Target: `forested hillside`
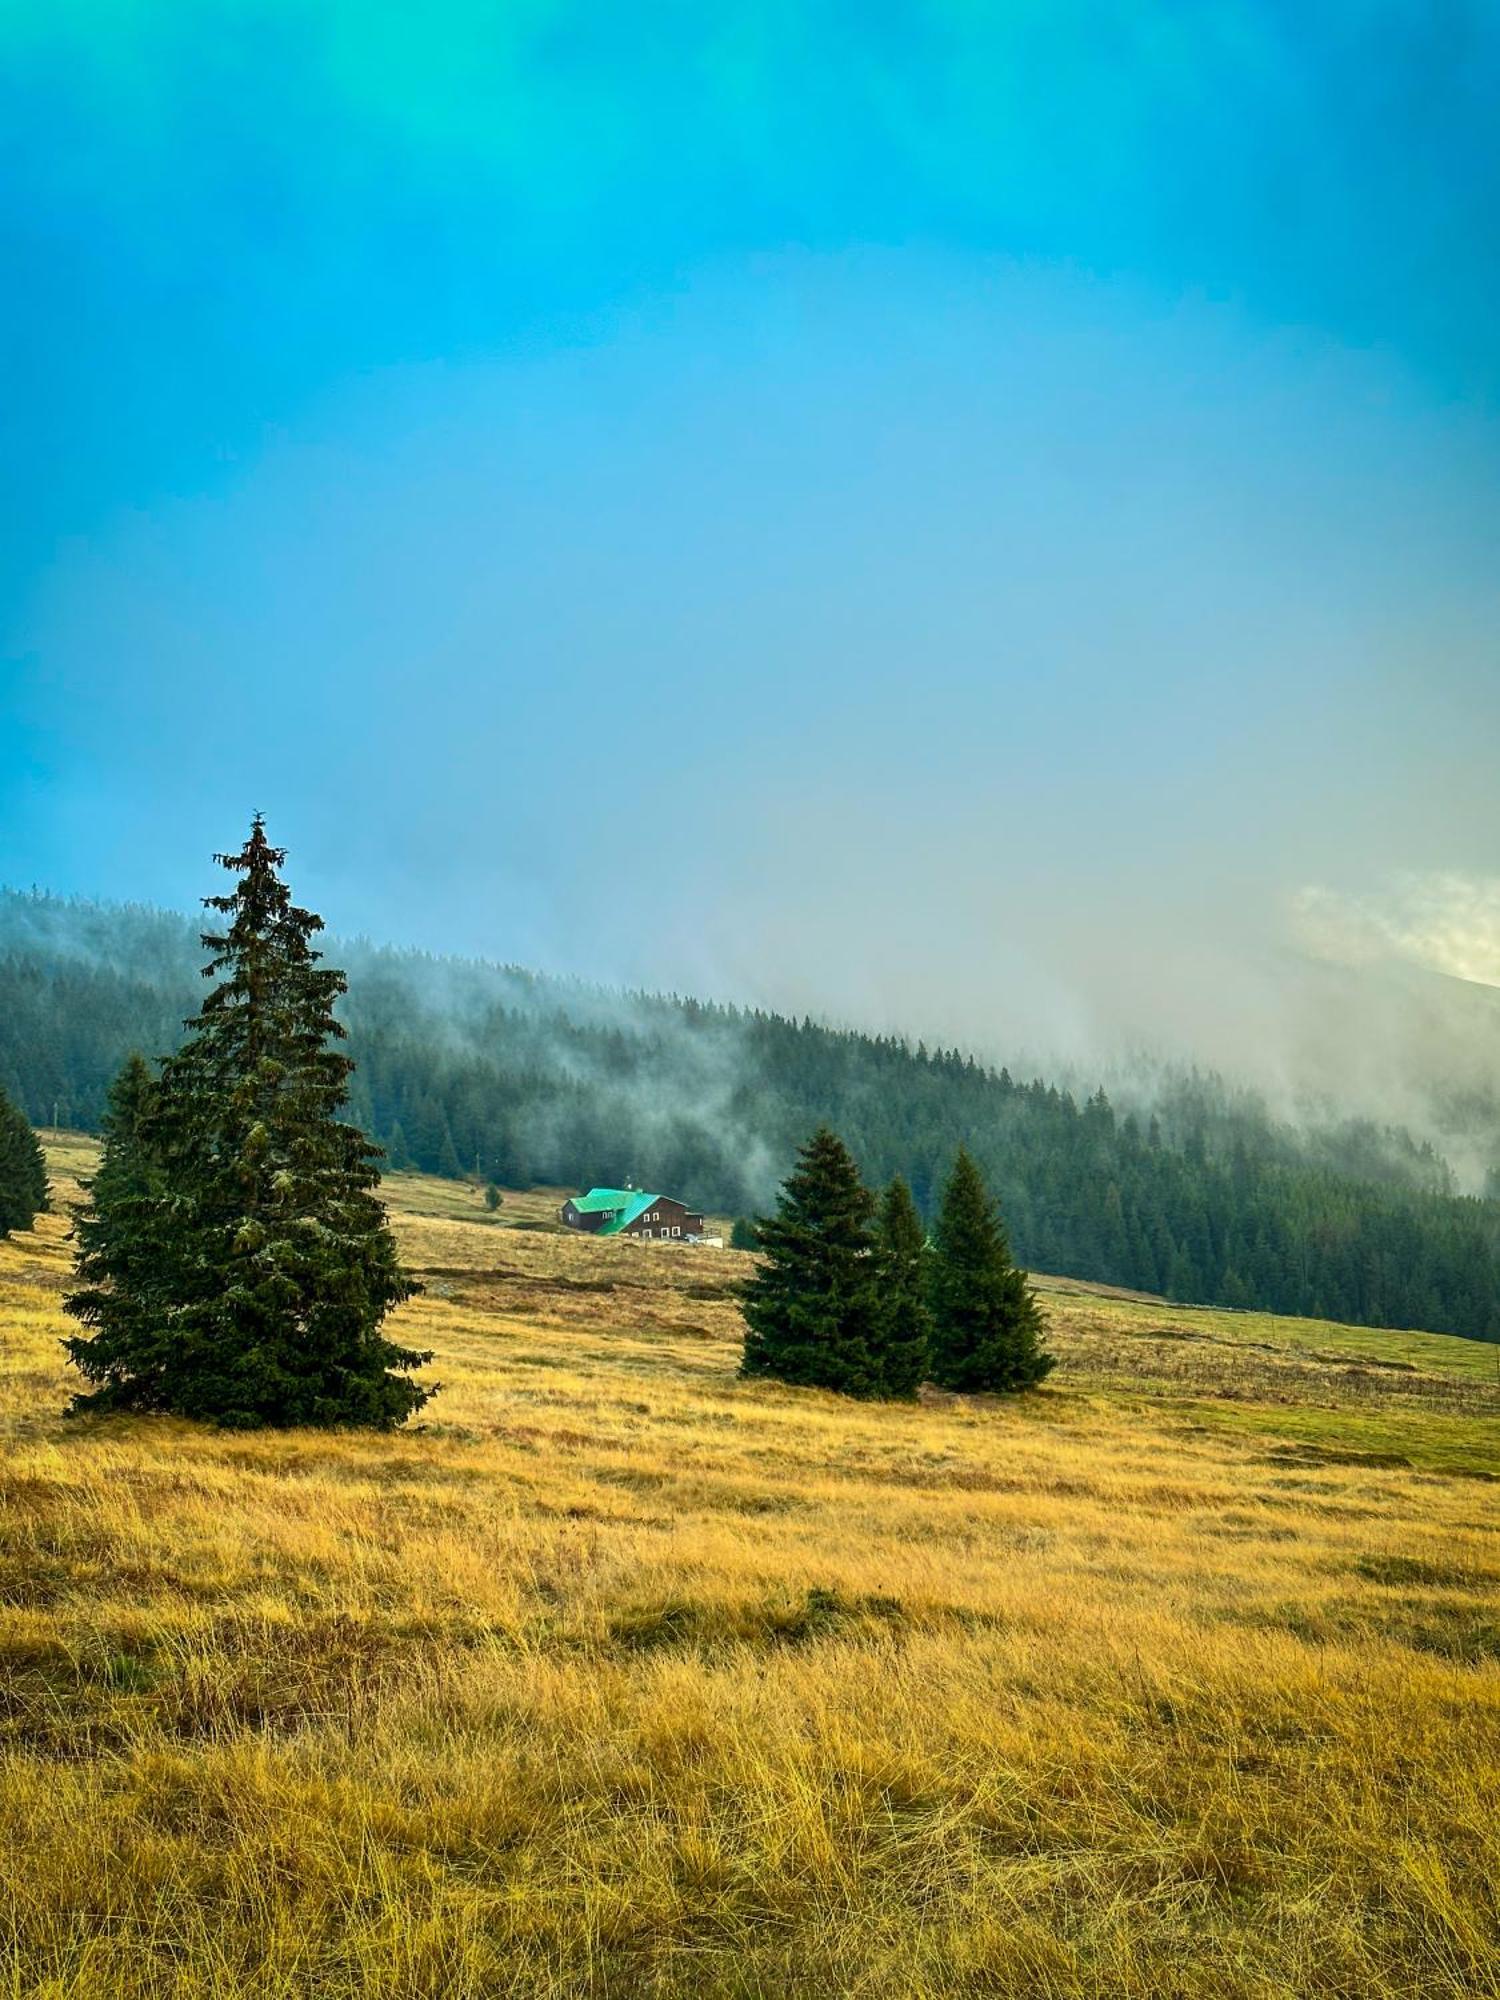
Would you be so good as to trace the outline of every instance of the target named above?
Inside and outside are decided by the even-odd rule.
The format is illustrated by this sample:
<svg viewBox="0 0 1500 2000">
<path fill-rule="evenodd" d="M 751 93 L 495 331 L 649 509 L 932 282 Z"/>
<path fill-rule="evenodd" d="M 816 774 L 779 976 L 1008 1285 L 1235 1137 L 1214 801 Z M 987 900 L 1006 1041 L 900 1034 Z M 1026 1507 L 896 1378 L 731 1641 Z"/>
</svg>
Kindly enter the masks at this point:
<svg viewBox="0 0 1500 2000">
<path fill-rule="evenodd" d="M 1136 1110 L 1044 1081 L 1018 1081 L 959 1052 L 692 1000 L 616 993 L 515 970 L 391 951 L 356 942 L 329 947 L 352 981 L 344 1012 L 356 1061 L 351 1108 L 399 1164 L 520 1184 L 634 1180 L 667 1188 L 716 1211 L 761 1207 L 812 1125 L 825 1119 L 846 1138 L 869 1179 L 905 1174 L 926 1213 L 959 1141 L 968 1143 L 1004 1205 L 1018 1255 L 1031 1267 L 1161 1292 L 1177 1298 L 1500 1338 L 1500 1202 L 1455 1195 L 1444 1162 L 1402 1133 L 1354 1123 L 1297 1132 L 1272 1120 L 1257 1098 L 1196 1075 L 1161 1076 Z M 197 923 L 174 915 L 8 893 L 0 895 L 0 1082 L 36 1121 L 95 1128 L 110 1078 L 132 1048 L 157 1056 L 174 1046 L 199 995 Z"/>
</svg>

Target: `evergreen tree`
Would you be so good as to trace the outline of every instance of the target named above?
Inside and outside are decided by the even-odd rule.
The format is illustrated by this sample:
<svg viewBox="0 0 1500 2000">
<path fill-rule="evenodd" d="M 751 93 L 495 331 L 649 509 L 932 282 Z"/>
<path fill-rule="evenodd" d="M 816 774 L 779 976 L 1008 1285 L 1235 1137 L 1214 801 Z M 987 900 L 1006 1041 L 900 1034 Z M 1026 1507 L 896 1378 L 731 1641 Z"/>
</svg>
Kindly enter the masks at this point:
<svg viewBox="0 0 1500 2000">
<path fill-rule="evenodd" d="M 758 1248 L 759 1240 L 755 1221 L 748 1216 L 736 1217 L 732 1224 L 730 1236 L 730 1248 L 752 1251 Z"/>
<path fill-rule="evenodd" d="M 907 1183 L 898 1176 L 889 1184 L 880 1206 L 877 1260 L 881 1287 L 882 1325 L 881 1360 L 885 1394 L 900 1397 L 912 1396 L 929 1373 L 931 1320 L 927 1297 L 929 1253 L 925 1228 Z"/>
<path fill-rule="evenodd" d="M 934 1381 L 955 1391 L 1014 1391 L 1037 1384 L 1052 1368 L 1055 1359 L 1039 1345 L 1045 1322 L 1024 1273 L 1014 1265 L 998 1210 L 971 1155 L 961 1146 L 944 1192 L 935 1230 L 931 1268 L 932 1372 Z"/>
<path fill-rule="evenodd" d="M 464 1176 L 464 1170 L 450 1129 L 444 1124 L 438 1155 L 438 1172 L 442 1177 L 453 1180 L 461 1180 Z"/>
<path fill-rule="evenodd" d="M 232 893 L 205 900 L 226 926 L 203 937 L 214 985 L 179 1049 L 164 1064 L 145 1123 L 162 1191 L 142 1216 L 143 1233 L 159 1251 L 158 1275 L 108 1342 L 76 1340 L 72 1357 L 98 1390 L 77 1406 L 167 1409 L 236 1426 L 303 1423 L 391 1426 L 422 1405 L 430 1392 L 408 1378 L 430 1356 L 391 1344 L 378 1330 L 387 1312 L 416 1289 L 401 1267 L 377 1191 L 379 1150 L 337 1115 L 346 1099 L 350 1060 L 335 1045 L 344 1035 L 333 1009 L 346 981 L 311 945 L 322 919 L 294 905 L 279 872 L 285 853 L 270 846 L 258 815 L 242 851 L 216 857 L 238 879 Z"/>
<path fill-rule="evenodd" d="M 796 1167 L 783 1186 L 775 1215 L 757 1222 L 757 1239 L 764 1261 L 741 1290 L 747 1328 L 742 1374 L 873 1397 L 886 1393 L 881 1363 L 882 1325 L 873 1200 L 844 1144 L 825 1126 L 801 1148 Z"/>
<path fill-rule="evenodd" d="M 166 1374 L 171 1360 L 169 1257 L 170 1211 L 153 1118 L 157 1088 L 145 1059 L 132 1053 L 112 1084 L 102 1125 L 103 1143 L 98 1171 L 84 1185 L 86 1200 L 74 1210 L 78 1288 L 64 1301 L 64 1309 L 92 1332 L 63 1342 L 71 1357 L 93 1381 L 121 1382 Z"/>
<path fill-rule="evenodd" d="M 0 1089 L 0 1239 L 16 1229 L 30 1230 L 36 1216 L 48 1206 L 48 1184 L 42 1148 L 23 1111 Z"/>
</svg>

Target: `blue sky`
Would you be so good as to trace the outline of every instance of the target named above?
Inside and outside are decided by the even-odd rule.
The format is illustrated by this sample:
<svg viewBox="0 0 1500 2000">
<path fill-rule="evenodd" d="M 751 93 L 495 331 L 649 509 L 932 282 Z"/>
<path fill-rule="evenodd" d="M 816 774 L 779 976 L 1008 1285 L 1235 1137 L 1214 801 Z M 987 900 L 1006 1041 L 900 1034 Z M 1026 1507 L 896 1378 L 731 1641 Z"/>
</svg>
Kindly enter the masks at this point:
<svg viewBox="0 0 1500 2000">
<path fill-rule="evenodd" d="M 17 3 L 0 20 L 0 213 L 7 249 L 0 873 L 13 882 L 186 905 L 255 807 L 294 850 L 294 880 L 344 930 L 926 1025 L 1067 1039 L 1103 1015 L 1178 1028 L 1160 968 L 1171 960 L 1193 1035 L 1226 968 L 1289 941 L 1297 909 L 1420 903 L 1422 881 L 1478 885 L 1441 906 L 1483 912 L 1500 865 L 1497 489 L 1500 10 L 1466 5 L 607 5 Z"/>
</svg>

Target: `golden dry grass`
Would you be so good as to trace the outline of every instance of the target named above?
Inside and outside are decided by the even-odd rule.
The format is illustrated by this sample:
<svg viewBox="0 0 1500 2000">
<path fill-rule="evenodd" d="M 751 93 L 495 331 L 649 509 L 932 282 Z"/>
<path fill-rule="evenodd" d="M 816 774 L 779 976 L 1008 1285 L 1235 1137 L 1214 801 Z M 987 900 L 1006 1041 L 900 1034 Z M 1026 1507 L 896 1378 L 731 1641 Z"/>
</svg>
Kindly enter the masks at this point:
<svg viewBox="0 0 1500 2000">
<path fill-rule="evenodd" d="M 25 1996 L 630 1996 L 1450 1996 L 1497 1992 L 1500 1456 L 1492 1354 L 1463 1342 L 1195 1311 L 1050 1287 L 1060 1368 L 1044 1392 L 1017 1404 L 875 1409 L 736 1381 L 735 1254 L 583 1241 L 545 1231 L 549 1197 L 510 1199 L 495 1221 L 470 1189 L 398 1176 L 391 1188 L 404 1245 L 430 1286 L 400 1331 L 436 1351 L 443 1394 L 398 1437 L 218 1434 L 176 1421 L 62 1421 L 64 1220 L 0 1246 L 0 1992 Z M 58 1137 L 53 1170 L 77 1171 L 87 1147 Z"/>
</svg>

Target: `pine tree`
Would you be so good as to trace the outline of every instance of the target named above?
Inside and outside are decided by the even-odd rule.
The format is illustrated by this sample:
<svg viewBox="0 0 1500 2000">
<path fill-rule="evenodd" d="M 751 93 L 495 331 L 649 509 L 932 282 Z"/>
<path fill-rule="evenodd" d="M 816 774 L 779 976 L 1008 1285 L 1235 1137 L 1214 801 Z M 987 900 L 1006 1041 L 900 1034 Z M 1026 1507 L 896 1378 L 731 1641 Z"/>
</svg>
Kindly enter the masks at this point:
<svg viewBox="0 0 1500 2000">
<path fill-rule="evenodd" d="M 885 1394 L 898 1397 L 911 1397 L 929 1373 L 931 1320 L 927 1297 L 929 1253 L 925 1228 L 907 1183 L 898 1176 L 890 1184 L 881 1202 L 877 1259 L 881 1286 L 882 1328 L 881 1365 Z"/>
<path fill-rule="evenodd" d="M 99 1390 L 78 1406 L 168 1409 L 234 1426 L 311 1423 L 389 1427 L 419 1408 L 430 1392 L 408 1378 L 430 1356 L 393 1345 L 378 1331 L 387 1312 L 416 1289 L 400 1266 L 377 1190 L 379 1153 L 358 1129 L 340 1120 L 351 1062 L 335 1045 L 344 1035 L 333 1010 L 346 982 L 311 945 L 322 919 L 294 905 L 279 872 L 285 852 L 270 846 L 258 815 L 242 851 L 215 857 L 238 879 L 232 893 L 205 900 L 227 923 L 203 937 L 214 985 L 180 1049 L 163 1064 L 146 1122 L 162 1187 L 142 1219 L 144 1232 L 159 1241 L 159 1273 L 137 1316 L 121 1315 L 135 1334 L 98 1349 L 90 1339 L 74 1343 L 73 1358 Z"/>
<path fill-rule="evenodd" d="M 103 1385 L 92 1401 L 98 1405 L 151 1406 L 151 1388 L 169 1377 L 174 1352 L 170 1330 L 170 1208 L 153 1119 L 157 1089 L 147 1062 L 137 1053 L 130 1056 L 112 1084 L 102 1125 L 103 1143 L 98 1171 L 84 1185 L 86 1200 L 74 1210 L 78 1288 L 64 1301 L 64 1310 L 92 1332 L 63 1342 L 70 1356 L 89 1378 Z"/>
<path fill-rule="evenodd" d="M 457 1180 L 464 1178 L 464 1171 L 451 1130 L 445 1123 L 442 1128 L 436 1163 L 436 1172 L 446 1179 Z"/>
<path fill-rule="evenodd" d="M 941 1386 L 958 1391 L 1013 1391 L 1035 1385 L 1051 1370 L 1055 1359 L 1039 1345 L 1045 1321 L 1024 1273 L 1012 1263 L 1008 1240 L 996 1206 L 971 1155 L 961 1146 L 944 1192 L 934 1234 L 930 1295 L 933 1318 L 932 1376 Z"/>
<path fill-rule="evenodd" d="M 0 1239 L 17 1229 L 30 1230 L 38 1213 L 46 1209 L 48 1202 L 48 1184 L 42 1148 L 25 1115 L 4 1091 L 0 1089 Z"/>
<path fill-rule="evenodd" d="M 783 1186 L 775 1215 L 757 1222 L 757 1238 L 763 1262 L 741 1291 L 747 1329 L 741 1373 L 864 1396 L 885 1394 L 881 1360 L 882 1330 L 873 1200 L 844 1144 L 823 1127 L 800 1150 L 797 1166 Z"/>
</svg>

